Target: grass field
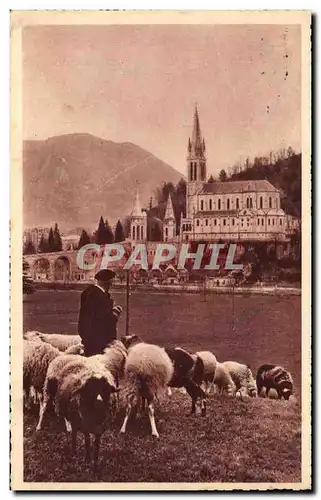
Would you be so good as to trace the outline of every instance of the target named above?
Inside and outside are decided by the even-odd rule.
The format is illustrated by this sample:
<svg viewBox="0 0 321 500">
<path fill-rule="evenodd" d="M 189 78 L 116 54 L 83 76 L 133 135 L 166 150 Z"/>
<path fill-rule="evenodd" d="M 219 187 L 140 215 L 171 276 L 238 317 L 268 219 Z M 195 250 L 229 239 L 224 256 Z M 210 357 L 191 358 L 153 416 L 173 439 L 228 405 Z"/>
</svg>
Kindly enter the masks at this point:
<svg viewBox="0 0 321 500">
<path fill-rule="evenodd" d="M 204 349 L 212 350 L 221 361 L 233 359 L 250 364 L 254 372 L 261 363 L 268 362 L 282 364 L 292 372 L 298 404 L 262 399 L 244 401 L 211 395 L 206 418 L 189 416 L 190 406 L 188 396 L 175 392 L 156 409 L 156 418 L 160 439 L 156 442 L 150 435 L 148 417 L 132 422 L 125 437 L 118 434 L 123 414 L 122 410 L 103 437 L 100 474 L 94 477 L 90 467 L 84 463 L 80 435 L 77 454 L 72 459 L 69 455 L 69 443 L 64 432 L 51 420 L 47 421 L 45 430 L 35 435 L 36 415 L 26 415 L 24 421 L 24 481 L 69 481 L 222 482 L 300 482 L 301 455 L 300 375 L 301 371 L 300 356 L 301 348 L 300 335 L 300 297 L 234 296 L 234 318 L 231 297 L 219 296 L 152 294 L 134 293 L 131 297 L 130 320 L 130 333 L 135 333 L 147 340 L 165 345 L 179 345 L 193 351 Z M 35 329 L 46 332 L 76 333 L 80 293 L 73 291 L 42 291 L 28 297 L 24 304 L 24 330 Z M 114 293 L 115 302 L 124 305 L 124 295 Z M 124 333 L 124 318 L 119 323 L 119 334 Z"/>
</svg>

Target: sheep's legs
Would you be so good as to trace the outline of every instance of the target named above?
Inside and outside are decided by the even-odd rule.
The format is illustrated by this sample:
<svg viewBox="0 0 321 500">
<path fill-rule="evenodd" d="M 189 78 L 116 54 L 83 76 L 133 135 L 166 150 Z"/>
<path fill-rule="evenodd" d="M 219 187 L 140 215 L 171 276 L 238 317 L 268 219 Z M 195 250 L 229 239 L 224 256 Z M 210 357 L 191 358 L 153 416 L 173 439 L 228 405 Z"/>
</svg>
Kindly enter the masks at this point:
<svg viewBox="0 0 321 500">
<path fill-rule="evenodd" d="M 128 421 L 132 408 L 131 404 L 129 403 L 128 402 L 126 409 L 125 417 L 123 423 L 122 427 L 121 428 L 120 433 L 124 433 L 126 432 L 126 428 Z"/>
<path fill-rule="evenodd" d="M 40 401 L 39 418 L 38 423 L 36 429 L 36 431 L 40 431 L 42 429 L 42 425 L 44 417 L 45 414 L 48 406 L 49 398 L 47 394 L 45 394 L 43 398 L 41 396 Z"/>
<path fill-rule="evenodd" d="M 97 435 L 95 436 L 94 447 L 94 472 L 96 472 L 98 467 L 98 462 L 100 443 L 101 435 Z"/>
<path fill-rule="evenodd" d="M 84 434 L 85 438 L 85 460 L 88 461 L 90 460 L 90 435 L 87 433 Z"/>
<path fill-rule="evenodd" d="M 156 437 L 159 437 L 159 435 L 157 431 L 156 426 L 154 415 L 154 407 L 152 401 L 148 406 L 148 413 L 152 431 L 152 435 Z"/>
<path fill-rule="evenodd" d="M 76 430 L 72 428 L 71 442 L 72 446 L 71 445 L 72 450 L 72 454 L 75 454 L 76 452 L 77 436 L 77 432 Z"/>
</svg>

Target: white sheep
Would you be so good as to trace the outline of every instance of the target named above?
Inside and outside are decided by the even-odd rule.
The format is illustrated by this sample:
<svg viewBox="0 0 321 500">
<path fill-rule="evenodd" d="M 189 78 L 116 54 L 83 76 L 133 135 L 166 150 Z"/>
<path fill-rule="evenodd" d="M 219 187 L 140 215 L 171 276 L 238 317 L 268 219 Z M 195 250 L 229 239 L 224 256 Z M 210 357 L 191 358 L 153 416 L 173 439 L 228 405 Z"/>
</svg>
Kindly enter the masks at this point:
<svg viewBox="0 0 321 500">
<path fill-rule="evenodd" d="M 118 390 L 116 386 L 116 382 L 110 371 L 106 369 L 101 361 L 78 356 L 68 362 L 61 371 L 56 391 L 56 412 L 58 416 L 64 418 L 66 424 L 67 432 L 71 433 L 72 445 L 72 452 L 76 451 L 76 441 L 78 432 L 84 433 L 85 439 L 85 459 L 90 460 L 91 443 L 90 434 L 95 435 L 94 448 L 94 472 L 97 468 L 100 443 L 101 437 L 105 430 L 108 424 L 110 395 Z"/>
<path fill-rule="evenodd" d="M 82 343 L 80 335 L 60 334 L 48 334 L 37 331 L 29 331 L 24 334 L 24 339 L 31 340 L 37 338 L 41 339 L 41 340 L 50 344 L 55 347 L 61 351 L 66 351 L 69 347 Z"/>
<path fill-rule="evenodd" d="M 257 397 L 257 389 L 256 382 L 254 378 L 251 370 L 249 366 L 244 364 L 239 363 L 234 361 L 227 361 L 222 363 L 228 370 L 235 384 L 237 393 L 238 392 L 241 397 Z"/>
<path fill-rule="evenodd" d="M 216 368 L 215 372 L 214 383 L 217 388 L 219 393 L 221 393 L 225 392 L 230 396 L 234 396 L 236 392 L 236 387 L 227 368 L 221 363 L 217 362 Z"/>
<path fill-rule="evenodd" d="M 200 351 L 195 354 L 198 356 L 202 359 L 204 366 L 204 371 L 203 380 L 205 387 L 205 393 L 210 394 L 211 387 L 213 387 L 214 382 L 217 363 L 217 360 L 214 354 L 209 351 Z"/>
<path fill-rule="evenodd" d="M 150 344 L 143 342 L 135 335 L 123 337 L 122 341 L 128 350 L 128 356 L 125 365 L 125 374 L 124 387 L 123 391 L 127 402 L 125 417 L 120 432 L 125 433 L 128 420 L 133 406 L 141 403 L 143 408 L 146 399 L 148 407 L 148 413 L 153 436 L 159 437 L 155 422 L 154 413 L 154 401 L 166 392 L 168 384 L 170 381 L 174 372 L 173 364 L 164 349 L 156 345 Z"/>
<path fill-rule="evenodd" d="M 65 366 L 71 362 L 80 361 L 82 364 L 82 360 L 80 360 L 73 355 L 67 355 L 65 352 L 64 356 L 57 357 L 49 364 L 43 390 L 43 404 L 39 416 L 39 420 L 37 426 L 37 431 L 41 430 L 42 428 L 43 419 L 48 407 L 54 400 L 61 377 L 64 376 L 64 372 Z M 101 363 L 105 369 L 111 372 L 118 387 L 119 378 L 123 375 L 124 366 L 127 355 L 127 350 L 121 341 L 115 340 L 105 349 L 103 354 L 93 356 L 86 358 L 89 364 Z"/>
<path fill-rule="evenodd" d="M 40 405 L 40 413 L 42 412 L 43 398 L 43 389 L 49 364 L 57 357 L 66 355 L 48 343 L 34 339 L 35 340 L 24 340 L 23 345 L 23 388 L 27 399 L 30 394 L 31 387 L 33 388 Z M 66 351 L 66 354 L 83 354 L 84 350 L 82 343 L 71 347 Z"/>
</svg>

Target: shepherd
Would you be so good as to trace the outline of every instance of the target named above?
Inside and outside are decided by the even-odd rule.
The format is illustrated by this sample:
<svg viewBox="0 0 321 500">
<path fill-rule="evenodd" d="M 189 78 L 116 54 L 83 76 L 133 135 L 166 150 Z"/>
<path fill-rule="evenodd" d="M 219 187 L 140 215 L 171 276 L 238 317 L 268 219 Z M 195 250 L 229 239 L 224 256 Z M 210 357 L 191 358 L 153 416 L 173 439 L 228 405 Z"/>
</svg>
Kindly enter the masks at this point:
<svg viewBox="0 0 321 500">
<path fill-rule="evenodd" d="M 85 352 L 85 356 L 90 356 L 102 353 L 108 344 L 117 338 L 117 323 L 123 308 L 119 305 L 114 306 L 114 302 L 110 295 L 109 291 L 115 274 L 112 270 L 104 269 L 98 272 L 95 276 L 95 283 L 89 286 L 82 292 L 78 324 L 78 332 L 82 340 Z"/>
</svg>

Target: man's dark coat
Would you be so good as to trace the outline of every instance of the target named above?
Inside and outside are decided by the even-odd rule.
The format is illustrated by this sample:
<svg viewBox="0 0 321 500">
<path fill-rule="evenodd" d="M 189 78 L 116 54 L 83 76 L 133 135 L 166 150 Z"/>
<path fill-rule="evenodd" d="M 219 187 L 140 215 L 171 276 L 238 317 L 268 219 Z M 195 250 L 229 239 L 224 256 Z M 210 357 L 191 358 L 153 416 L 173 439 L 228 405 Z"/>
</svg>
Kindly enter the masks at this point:
<svg viewBox="0 0 321 500">
<path fill-rule="evenodd" d="M 85 349 L 85 355 L 89 356 L 101 353 L 109 342 L 116 339 L 117 334 L 116 331 L 117 318 L 113 313 L 113 301 L 108 292 L 104 292 L 95 285 L 90 285 L 81 293 L 81 301 L 78 324 L 78 331 Z"/>
</svg>

